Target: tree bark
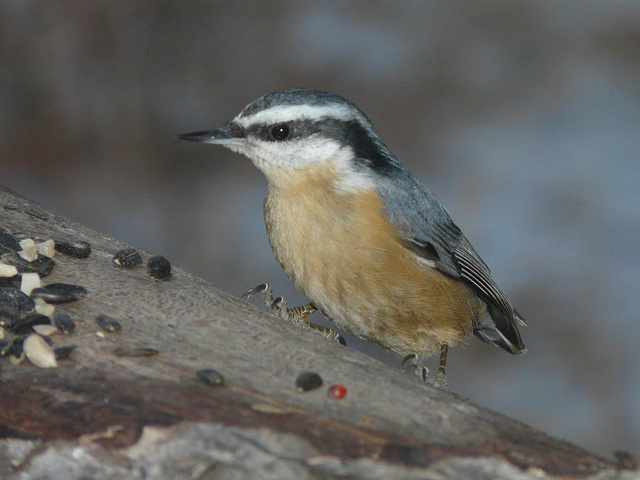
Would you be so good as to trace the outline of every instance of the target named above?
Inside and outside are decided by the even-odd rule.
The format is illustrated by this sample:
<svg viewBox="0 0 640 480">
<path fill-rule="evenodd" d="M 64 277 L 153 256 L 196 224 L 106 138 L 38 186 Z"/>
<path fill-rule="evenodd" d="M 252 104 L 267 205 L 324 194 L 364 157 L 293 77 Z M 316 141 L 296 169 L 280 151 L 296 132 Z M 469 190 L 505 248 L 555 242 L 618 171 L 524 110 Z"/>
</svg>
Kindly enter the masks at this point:
<svg viewBox="0 0 640 480">
<path fill-rule="evenodd" d="M 130 245 L 90 229 L 0 187 L 0 225 L 12 233 L 22 232 L 42 240 L 90 242 L 93 253 L 84 260 L 56 253 L 54 269 L 42 284 L 61 282 L 81 285 L 89 291 L 84 299 L 57 306 L 56 311 L 70 314 L 78 325 L 74 334 L 53 336 L 54 347 L 76 345 L 75 351 L 55 369 L 41 369 L 26 361 L 16 366 L 0 358 L 2 393 L 0 397 L 0 475 L 4 478 L 142 478 L 146 479 L 195 478 L 310 479 L 326 478 L 379 479 L 388 478 L 455 479 L 625 479 L 638 478 L 636 460 L 627 455 L 620 463 L 599 457 L 450 393 L 434 389 L 367 356 L 291 325 L 175 267 L 169 281 L 153 281 L 145 271 L 149 253 L 141 252 L 145 264 L 132 270 L 113 265 L 112 254 Z M 324 382 L 320 388 L 304 393 L 296 389 L 296 377 L 304 371 L 316 371 Z M 223 386 L 211 386 L 198 379 L 197 370 L 213 367 L 225 377 Z M 123 325 L 120 332 L 102 332 L 95 320 L 100 313 L 111 316 Z M 344 384 L 348 392 L 343 399 L 330 398 L 326 393 L 332 384 Z M 133 356 L 139 347 L 157 350 L 156 356 Z"/>
</svg>

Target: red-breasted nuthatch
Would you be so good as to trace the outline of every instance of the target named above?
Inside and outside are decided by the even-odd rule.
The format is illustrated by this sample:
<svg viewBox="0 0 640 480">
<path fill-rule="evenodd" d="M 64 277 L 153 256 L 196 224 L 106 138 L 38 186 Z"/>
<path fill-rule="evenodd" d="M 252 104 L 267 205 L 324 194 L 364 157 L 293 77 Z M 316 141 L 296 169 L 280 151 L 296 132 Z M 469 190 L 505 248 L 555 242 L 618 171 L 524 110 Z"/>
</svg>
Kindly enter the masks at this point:
<svg viewBox="0 0 640 480">
<path fill-rule="evenodd" d="M 288 276 L 313 304 L 297 309 L 280 308 L 298 323 L 310 326 L 303 318 L 317 307 L 338 327 L 412 360 L 424 380 L 443 386 L 446 381 L 444 368 L 448 346 L 462 342 L 472 332 L 481 339 L 516 355 L 526 352 L 516 324 L 524 322 L 501 289 L 493 280 L 489 269 L 453 221 L 445 208 L 396 158 L 379 139 L 366 115 L 346 99 L 325 92 L 303 89 L 291 89 L 265 95 L 247 106 L 223 128 L 181 135 L 180 139 L 221 145 L 246 156 L 263 172 L 268 181 L 264 212 L 267 234 L 275 255 Z M 440 351 L 440 366 L 435 380 L 427 375 L 426 358 Z M 263 285 L 247 293 L 259 292 L 271 297 L 270 286 Z"/>
</svg>

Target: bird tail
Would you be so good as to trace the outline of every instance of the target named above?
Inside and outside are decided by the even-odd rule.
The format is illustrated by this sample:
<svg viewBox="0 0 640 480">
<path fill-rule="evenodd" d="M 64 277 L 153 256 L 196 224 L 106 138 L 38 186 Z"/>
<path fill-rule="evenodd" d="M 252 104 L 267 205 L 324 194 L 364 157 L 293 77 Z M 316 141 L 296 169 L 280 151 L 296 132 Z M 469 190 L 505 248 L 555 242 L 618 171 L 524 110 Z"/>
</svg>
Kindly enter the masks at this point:
<svg viewBox="0 0 640 480">
<path fill-rule="evenodd" d="M 474 324 L 473 329 L 473 333 L 479 338 L 485 342 L 492 344 L 503 349 L 512 354 L 519 355 L 526 353 L 526 349 L 524 345 L 517 327 L 516 323 L 526 325 L 521 315 L 514 310 L 512 315 L 508 315 L 499 308 L 487 302 L 487 309 Z"/>
</svg>

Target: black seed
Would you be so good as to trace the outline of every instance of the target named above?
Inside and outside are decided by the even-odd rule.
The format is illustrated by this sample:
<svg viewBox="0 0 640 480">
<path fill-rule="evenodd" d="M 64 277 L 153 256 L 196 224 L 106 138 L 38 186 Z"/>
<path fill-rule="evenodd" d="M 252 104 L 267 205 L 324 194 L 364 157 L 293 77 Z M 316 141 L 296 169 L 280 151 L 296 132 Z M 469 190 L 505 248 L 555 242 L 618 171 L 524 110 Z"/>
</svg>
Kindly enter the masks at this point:
<svg viewBox="0 0 640 480">
<path fill-rule="evenodd" d="M 0 289 L 0 306 L 6 306 L 11 309 L 14 304 L 17 308 L 19 313 L 28 313 L 33 311 L 35 304 L 33 300 L 18 288 L 14 287 L 4 287 Z"/>
<path fill-rule="evenodd" d="M 12 293 L 13 289 L 6 288 L 2 288 L 0 291 L 0 308 L 18 311 L 18 302 Z"/>
<path fill-rule="evenodd" d="M 55 266 L 55 262 L 50 258 L 43 255 L 38 255 L 38 258 L 32 262 L 30 262 L 31 266 L 35 269 L 35 273 L 38 273 L 41 277 L 45 277 L 49 275 Z"/>
<path fill-rule="evenodd" d="M 81 259 L 89 257 L 91 252 L 91 245 L 87 242 L 83 241 L 73 242 L 69 242 L 55 241 L 55 250 L 66 255 L 76 258 Z"/>
<path fill-rule="evenodd" d="M 6 328 L 10 328 L 19 319 L 17 307 L 16 309 L 10 309 L 2 307 L 0 310 L 0 326 Z"/>
<path fill-rule="evenodd" d="M 13 277 L 0 277 L 0 288 L 1 288 L 11 287 L 20 289 L 21 276 L 17 275 Z"/>
<path fill-rule="evenodd" d="M 31 313 L 19 319 L 15 322 L 9 327 L 6 328 L 11 332 L 17 335 L 23 335 L 31 332 L 34 325 L 44 325 L 51 324 L 49 317 L 36 313 Z"/>
<path fill-rule="evenodd" d="M 49 275 L 55 266 L 55 262 L 51 258 L 41 255 L 39 255 L 37 259 L 32 262 L 27 261 L 14 252 L 1 254 L 1 260 L 5 263 L 15 266 L 19 273 L 37 273 L 43 277 Z"/>
<path fill-rule="evenodd" d="M 65 303 L 78 300 L 87 294 L 86 288 L 77 285 L 62 283 L 54 283 L 40 288 L 36 288 L 31 291 L 31 298 L 35 299 L 39 298 L 50 304 L 56 304 Z"/>
<path fill-rule="evenodd" d="M 201 381 L 208 385 L 213 386 L 221 386 L 224 381 L 223 377 L 221 373 L 214 369 L 201 369 L 196 372 L 196 374 Z"/>
<path fill-rule="evenodd" d="M 4 228 L 0 227 L 0 247 L 4 247 L 7 251 L 8 250 L 16 252 L 22 250 L 20 246 L 18 241 Z"/>
<path fill-rule="evenodd" d="M 10 343 L 8 347 L 3 355 L 6 356 L 13 356 L 17 358 L 21 357 L 23 353 L 23 345 L 26 337 L 23 336 L 19 337 L 15 337 Z"/>
<path fill-rule="evenodd" d="M 55 313 L 53 317 L 54 323 L 59 330 L 65 334 L 73 334 L 76 328 L 76 324 L 68 314 L 64 313 Z"/>
<path fill-rule="evenodd" d="M 156 280 L 163 280 L 168 279 L 171 275 L 171 265 L 168 259 L 162 256 L 152 256 L 148 261 L 147 267 L 148 273 L 150 277 Z"/>
<path fill-rule="evenodd" d="M 0 340 L 0 356 L 7 356 L 13 342 L 14 341 L 10 340 L 2 339 L 4 340 Z"/>
<path fill-rule="evenodd" d="M 306 392 L 312 390 L 319 388 L 323 384 L 322 379 L 318 373 L 307 371 L 302 373 L 297 377 L 296 382 L 296 388 L 300 391 Z"/>
<path fill-rule="evenodd" d="M 76 348 L 76 346 L 74 345 L 71 345 L 67 346 L 60 347 L 53 349 L 53 350 L 56 360 L 60 360 L 67 359 Z"/>
<path fill-rule="evenodd" d="M 127 268 L 134 268 L 142 264 L 143 261 L 141 255 L 133 248 L 126 248 L 121 250 L 115 254 L 112 260 L 116 265 L 121 266 Z"/>
<path fill-rule="evenodd" d="M 113 352 L 116 356 L 123 357 L 147 357 L 156 355 L 160 352 L 156 349 L 145 347 L 140 347 L 130 348 L 122 347 L 118 347 L 113 350 Z"/>
<path fill-rule="evenodd" d="M 119 332 L 122 327 L 120 323 L 116 320 L 104 314 L 101 314 L 96 317 L 96 321 L 101 328 L 106 331 L 111 332 Z"/>
</svg>

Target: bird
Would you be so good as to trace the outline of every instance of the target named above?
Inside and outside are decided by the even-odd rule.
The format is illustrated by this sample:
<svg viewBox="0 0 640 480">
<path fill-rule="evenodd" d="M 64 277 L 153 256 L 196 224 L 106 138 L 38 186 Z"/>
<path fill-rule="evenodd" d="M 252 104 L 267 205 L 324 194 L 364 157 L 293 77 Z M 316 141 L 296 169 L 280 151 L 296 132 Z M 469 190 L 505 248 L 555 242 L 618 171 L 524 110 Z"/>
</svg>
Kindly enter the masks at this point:
<svg viewBox="0 0 640 480">
<path fill-rule="evenodd" d="M 260 292 L 268 304 L 284 318 L 336 340 L 342 339 L 334 330 L 311 324 L 304 319 L 310 313 L 318 309 L 337 327 L 404 357 L 402 364 L 413 363 L 416 372 L 426 383 L 446 389 L 446 360 L 449 347 L 466 342 L 471 333 L 486 342 L 518 356 L 526 351 L 517 325 L 527 324 L 492 277 L 490 269 L 477 253 L 440 201 L 395 157 L 374 131 L 372 122 L 365 113 L 344 97 L 317 90 L 297 88 L 269 93 L 248 104 L 237 116 L 221 128 L 178 135 L 180 139 L 223 146 L 248 158 L 266 177 L 268 185 L 263 207 L 267 235 L 274 254 L 286 274 L 311 303 L 290 309 L 281 297 L 274 300 L 270 284 L 263 284 L 247 292 L 246 297 Z M 436 376 L 429 374 L 428 360 L 439 353 L 440 360 Z"/>
</svg>

